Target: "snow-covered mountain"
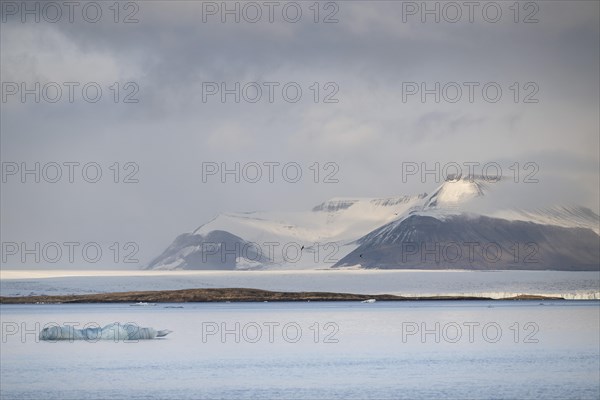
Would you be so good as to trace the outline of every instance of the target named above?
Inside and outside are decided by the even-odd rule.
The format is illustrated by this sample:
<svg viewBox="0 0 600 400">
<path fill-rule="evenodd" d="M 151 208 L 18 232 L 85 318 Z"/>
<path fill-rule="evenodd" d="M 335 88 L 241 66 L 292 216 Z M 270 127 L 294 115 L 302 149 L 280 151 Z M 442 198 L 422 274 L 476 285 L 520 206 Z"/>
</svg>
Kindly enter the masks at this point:
<svg viewBox="0 0 600 400">
<path fill-rule="evenodd" d="M 335 198 L 318 205 L 308 212 L 267 212 L 229 213 L 221 214 L 192 232 L 180 235 L 163 253 L 147 266 L 151 269 L 245 269 L 270 267 L 275 268 L 311 268 L 331 266 L 357 247 L 356 239 L 420 206 L 427 194 L 378 199 L 358 198 Z"/>
<path fill-rule="evenodd" d="M 503 187 L 508 187 L 506 182 L 489 182 L 480 177 L 444 182 L 433 193 L 380 199 L 335 198 L 318 205 L 306 212 L 261 212 L 221 214 L 192 232 L 181 235 L 158 257 L 148 265 L 148 269 L 252 269 L 259 268 L 282 269 L 324 268 L 386 268 L 521 269 L 598 270 L 600 257 L 599 216 L 589 209 L 575 206 L 519 207 L 519 200 L 511 198 L 511 207 L 499 206 Z"/>
</svg>

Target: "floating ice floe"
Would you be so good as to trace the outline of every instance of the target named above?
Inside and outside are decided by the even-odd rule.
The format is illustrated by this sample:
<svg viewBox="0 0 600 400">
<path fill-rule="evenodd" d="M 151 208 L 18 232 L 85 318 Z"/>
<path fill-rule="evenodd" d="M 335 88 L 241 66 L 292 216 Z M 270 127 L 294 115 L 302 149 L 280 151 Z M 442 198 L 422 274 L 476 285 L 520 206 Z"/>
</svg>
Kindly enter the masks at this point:
<svg viewBox="0 0 600 400">
<path fill-rule="evenodd" d="M 361 303 L 375 303 L 376 301 L 376 299 L 369 299 L 361 301 Z"/>
<path fill-rule="evenodd" d="M 165 336 L 173 331 L 167 330 L 158 330 L 148 327 L 141 327 L 135 324 L 128 323 L 124 324 L 117 323 L 113 323 L 102 327 L 97 327 L 81 329 L 77 329 L 73 326 L 68 325 L 47 327 L 42 330 L 39 336 L 40 340 L 48 341 L 69 340 L 84 340 L 88 341 L 107 340 L 112 340 L 116 341 L 123 340 L 142 340 L 160 338 Z"/>
</svg>

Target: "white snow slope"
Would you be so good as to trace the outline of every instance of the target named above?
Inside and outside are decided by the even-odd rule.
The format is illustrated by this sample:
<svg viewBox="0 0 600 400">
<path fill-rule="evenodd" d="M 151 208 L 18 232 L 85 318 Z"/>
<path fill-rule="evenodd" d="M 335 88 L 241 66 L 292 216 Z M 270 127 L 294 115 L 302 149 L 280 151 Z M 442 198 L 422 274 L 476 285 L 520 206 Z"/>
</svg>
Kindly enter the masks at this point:
<svg viewBox="0 0 600 400">
<path fill-rule="evenodd" d="M 524 207 L 523 196 L 516 198 L 511 191 L 511 181 L 507 178 L 493 183 L 480 177 L 468 177 L 455 181 L 443 182 L 431 195 L 423 194 L 380 199 L 358 198 L 334 198 L 304 212 L 259 212 L 222 214 L 188 234 L 183 242 L 176 241 L 150 264 L 150 269 L 167 270 L 190 269 L 190 255 L 196 256 L 204 250 L 201 244 L 206 236 L 215 231 L 223 231 L 236 236 L 265 255 L 266 259 L 254 259 L 241 249 L 236 250 L 235 269 L 305 269 L 328 268 L 359 246 L 357 240 L 374 230 L 387 224 L 386 228 L 391 229 L 411 215 L 425 215 L 441 220 L 449 216 L 461 214 L 481 215 L 512 221 L 522 221 L 571 228 L 585 228 L 600 234 L 599 216 L 588 208 L 561 205 Z M 219 252 L 233 244 L 221 246 Z"/>
</svg>

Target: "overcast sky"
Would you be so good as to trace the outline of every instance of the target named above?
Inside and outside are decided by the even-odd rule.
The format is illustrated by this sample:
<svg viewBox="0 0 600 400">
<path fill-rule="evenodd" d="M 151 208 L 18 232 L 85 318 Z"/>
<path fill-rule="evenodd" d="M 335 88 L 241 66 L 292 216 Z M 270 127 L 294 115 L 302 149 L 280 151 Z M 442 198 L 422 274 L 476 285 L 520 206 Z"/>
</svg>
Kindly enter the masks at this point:
<svg viewBox="0 0 600 400">
<path fill-rule="evenodd" d="M 271 16 L 265 3 L 227 3 L 231 10 L 238 6 L 240 23 L 234 14 L 222 14 L 221 2 L 159 1 L 121 3 L 117 16 L 112 2 L 78 3 L 69 22 L 69 9 L 59 2 L 60 18 L 55 7 L 29 1 L 33 14 L 25 13 L 20 2 L 2 2 L 1 34 L 1 156 L 3 167 L 1 206 L 2 243 L 98 242 L 106 254 L 102 263 L 75 263 L 77 267 L 110 268 L 121 263 L 125 244 L 134 241 L 139 247 L 136 257 L 141 265 L 160 253 L 178 234 L 190 231 L 223 211 L 306 210 L 331 197 L 381 197 L 430 192 L 438 185 L 432 177 L 402 179 L 402 163 L 496 162 L 512 180 L 511 164 L 519 162 L 519 183 L 514 184 L 515 192 L 527 193 L 516 206 L 579 204 L 599 211 L 599 3 L 595 1 L 545 1 L 522 3 L 517 16 L 512 2 L 480 3 L 471 11 L 458 3 L 439 3 L 440 19 L 420 11 L 421 3 L 382 1 L 322 2 L 274 3 Z M 219 174 L 203 177 L 203 163 L 226 163 L 232 169 L 235 162 L 262 164 L 263 177 L 256 184 L 231 177 L 223 184 Z M 294 184 L 283 179 L 281 166 L 288 162 L 300 165 L 303 177 Z M 95 184 L 82 179 L 82 164 L 98 163 L 103 177 Z M 24 184 L 14 166 L 34 168 L 36 161 L 46 173 L 37 184 L 33 175 L 26 175 Z M 240 101 L 209 92 L 224 83 L 231 90 L 240 82 Z M 423 83 L 432 90 L 440 82 L 440 99 L 437 103 L 434 94 L 409 93 Z M 540 183 L 526 185 L 522 179 L 534 169 L 524 167 L 529 161 L 540 167 L 534 174 Z M 74 267 L 64 257 L 55 264 L 40 262 L 33 267 Z M 115 241 L 122 248 L 116 265 L 108 248 Z M 34 89 L 39 82 L 40 103 L 30 93 L 23 99 L 21 89 Z M 279 162 L 270 184 L 266 162 Z M 10 256 L 4 267 L 22 267 L 17 256 Z M 62 165 L 62 178 L 54 184 L 55 169 L 53 162 Z M 92 104 L 96 84 L 103 91 L 100 100 Z M 69 162 L 74 167 L 74 183 L 68 183 Z M 72 104 L 65 82 L 74 82 Z M 62 97 L 52 104 L 57 86 L 62 87 Z M 498 101 L 492 102 L 497 86 L 503 91 Z M 257 87 L 262 88 L 262 97 L 253 103 Z M 247 178 L 254 179 L 255 169 L 249 164 Z M 298 87 L 303 91 L 297 102 L 292 102 Z M 93 181 L 96 169 L 90 168 L 86 177 Z M 466 82 L 473 82 L 473 102 Z M 273 89 L 273 101 L 269 102 L 269 84 Z M 87 83 L 88 101 L 81 92 Z M 315 184 L 315 161 L 320 173 Z M 456 100 L 458 85 L 463 95 Z M 294 179 L 293 167 L 286 178 Z"/>
</svg>

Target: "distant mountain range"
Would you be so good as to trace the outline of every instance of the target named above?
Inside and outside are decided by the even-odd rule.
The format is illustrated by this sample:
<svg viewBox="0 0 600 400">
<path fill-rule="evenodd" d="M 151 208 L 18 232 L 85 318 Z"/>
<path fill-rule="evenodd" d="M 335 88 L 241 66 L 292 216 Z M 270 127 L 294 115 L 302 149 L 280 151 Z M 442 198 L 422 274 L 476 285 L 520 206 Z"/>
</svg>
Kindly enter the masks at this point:
<svg viewBox="0 0 600 400">
<path fill-rule="evenodd" d="M 148 264 L 147 268 L 164 270 L 195 269 L 225 270 L 246 269 L 380 268 L 391 269 L 461 269 L 600 270 L 600 217 L 590 209 L 574 206 L 558 206 L 540 209 L 496 207 L 494 199 L 498 187 L 509 184 L 503 181 L 491 183 L 480 177 L 444 182 L 433 193 L 377 199 L 334 198 L 304 212 L 259 212 L 222 214 L 190 233 L 182 234 L 160 255 Z"/>
</svg>

